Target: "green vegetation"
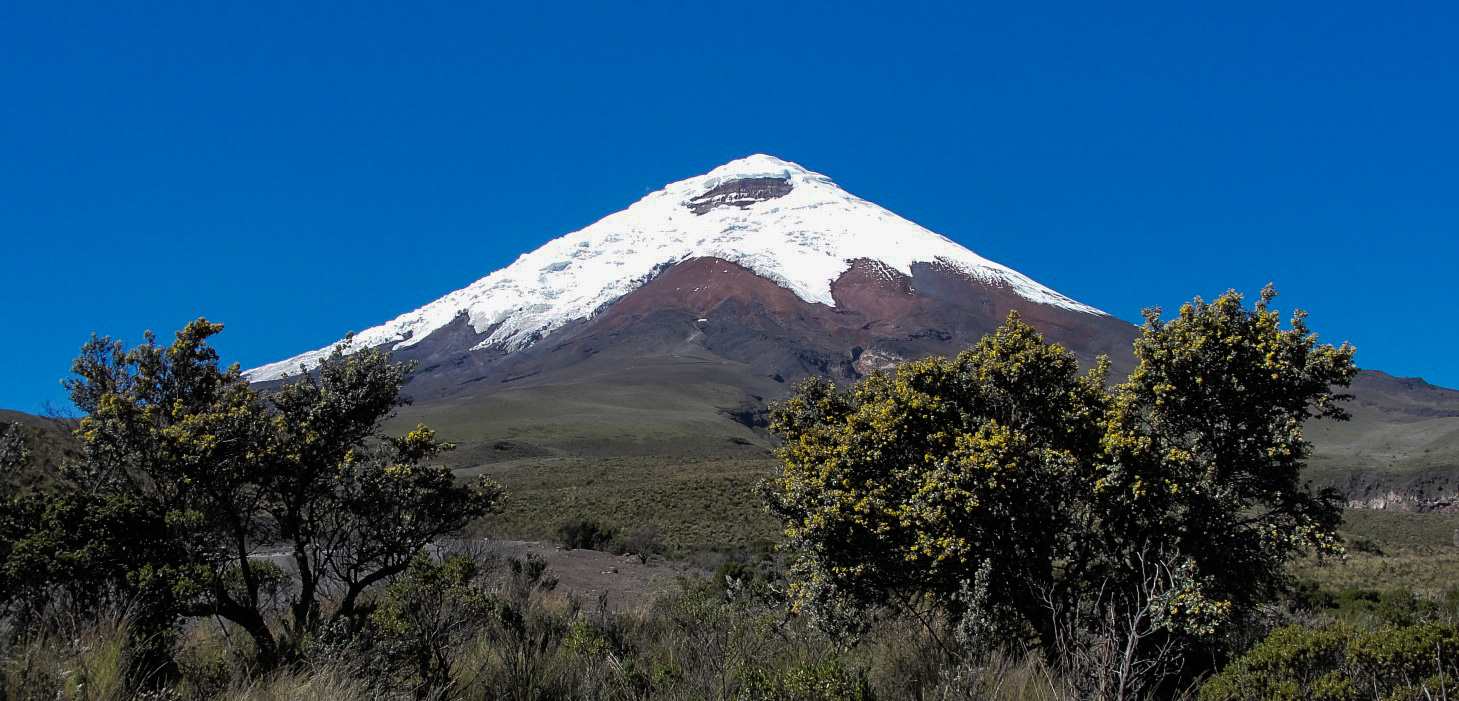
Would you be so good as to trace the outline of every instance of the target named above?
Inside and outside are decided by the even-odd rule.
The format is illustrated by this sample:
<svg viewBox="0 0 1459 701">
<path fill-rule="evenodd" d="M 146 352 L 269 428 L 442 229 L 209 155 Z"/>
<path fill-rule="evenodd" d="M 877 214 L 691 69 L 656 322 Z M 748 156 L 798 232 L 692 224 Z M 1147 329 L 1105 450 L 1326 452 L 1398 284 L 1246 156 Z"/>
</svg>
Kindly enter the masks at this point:
<svg viewBox="0 0 1459 701">
<path fill-rule="evenodd" d="M 529 561 L 486 560 L 455 552 L 435 560 L 420 559 L 380 594 L 378 606 L 357 630 L 322 630 L 291 663 L 266 671 L 252 665 L 249 641 L 234 627 L 205 622 L 188 628 L 176 647 L 179 670 L 153 698 L 329 699 L 682 699 L 811 700 L 926 698 L 1055 699 L 1048 671 L 1035 657 L 998 657 L 981 666 L 948 666 L 934 641 L 912 621 L 889 620 L 851 647 L 784 613 L 784 603 L 771 589 L 732 584 L 725 590 L 699 581 L 641 611 L 618 612 L 579 601 L 555 588 L 550 575 Z M 107 695 L 63 692 L 59 698 L 133 698 L 150 688 L 151 681 L 126 657 L 128 638 L 103 617 L 95 628 L 61 630 L 55 638 L 24 640 L 2 670 L 7 698 L 57 698 L 56 689 L 75 689 L 82 682 Z M 68 657 L 46 660 L 44 653 L 65 649 Z"/>
<path fill-rule="evenodd" d="M 0 473 L 0 491 L 7 493 L 48 489 L 55 485 L 60 465 L 77 457 L 76 445 L 69 435 L 74 427 L 74 421 L 62 418 L 44 418 L 0 410 L 0 436 L 8 436 L 7 440 L 18 446 L 24 444 L 24 454 L 15 454 L 9 468 Z M 0 461 L 8 457 L 0 455 Z"/>
<path fill-rule="evenodd" d="M 235 366 L 223 370 L 207 340 L 222 328 L 201 319 L 188 325 L 168 347 L 148 341 L 129 350 L 108 338 L 92 338 L 72 367 L 76 377 L 67 383 L 74 404 L 86 413 L 77 430 L 82 457 L 68 466 L 57 489 L 12 497 L 0 517 L 0 609 L 41 616 L 59 589 L 80 600 L 121 599 L 136 608 L 131 621 L 136 632 L 161 645 L 178 617 L 219 617 L 239 626 L 251 639 L 258 662 L 266 666 L 292 654 L 320 628 L 363 616 L 362 597 L 371 587 L 401 573 L 424 546 L 490 511 L 501 496 L 499 487 L 485 480 L 460 488 L 447 468 L 423 463 L 448 448 L 423 426 L 401 437 L 378 436 L 378 426 L 396 404 L 406 371 L 375 350 L 345 356 L 339 348 L 312 374 L 265 396 L 254 392 Z M 291 616 L 281 632 L 272 627 L 266 611 L 272 600 L 285 598 Z M 264 545 L 282 548 L 291 567 L 286 571 L 254 551 Z M 327 587 L 338 590 L 327 618 L 320 603 Z"/>
<path fill-rule="evenodd" d="M 1332 388 L 1346 386 L 1354 373 L 1351 347 L 1319 346 L 1298 313 L 1284 330 L 1267 288 L 1253 311 L 1235 293 L 1185 306 L 1169 323 L 1152 310 L 1134 347 L 1138 366 L 1125 383 L 1108 389 L 1105 363 L 1081 377 L 1075 357 L 1015 318 L 954 359 L 930 358 L 871 376 L 845 391 L 824 380 L 808 380 L 773 415 L 772 428 L 784 437 L 783 468 L 764 488 L 771 510 L 783 521 L 792 561 L 792 593 L 797 607 L 835 625 L 863 625 L 866 610 L 888 608 L 934 622 L 973 653 L 1030 635 L 1049 659 L 1098 675 L 1091 691 L 1120 698 L 1158 688 L 1187 665 L 1189 652 L 1223 650 L 1222 636 L 1241 626 L 1283 589 L 1286 564 L 1302 552 L 1337 553 L 1338 497 L 1304 488 L 1299 474 L 1310 449 L 1301 427 L 1313 417 L 1344 418 Z"/>
<path fill-rule="evenodd" d="M 1428 623 L 1363 631 L 1341 625 L 1317 628 L 1290 626 L 1278 629 L 1205 685 L 1199 694 L 1202 701 L 1290 700 L 1345 701 L 1363 699 L 1418 699 L 1447 698 L 1449 688 L 1454 688 L 1459 667 L 1459 627 L 1452 623 Z"/>
<path fill-rule="evenodd" d="M 287 699 L 828 699 L 1443 698 L 1454 682 L 1459 594 L 1452 581 L 1459 515 L 1353 512 L 1340 531 L 1336 499 L 1303 483 L 1305 419 L 1343 416 L 1333 392 L 1351 376 L 1351 349 L 1317 345 L 1299 315 L 1284 329 L 1265 294 L 1253 310 L 1234 295 L 1188 305 L 1170 322 L 1151 313 L 1135 351 L 1141 365 L 1116 387 L 1014 319 L 958 358 L 917 361 L 847 388 L 812 381 L 773 415 L 782 446 L 773 458 L 753 430 L 694 443 L 703 415 L 682 416 L 630 391 L 633 416 L 569 431 L 573 446 L 623 438 L 629 422 L 665 416 L 662 432 L 633 456 L 549 448 L 539 431 L 498 438 L 453 414 L 452 437 L 475 430 L 478 440 L 454 458 L 418 412 L 391 419 L 406 372 L 378 353 L 334 354 L 314 373 L 262 394 L 219 363 L 206 341 L 219 327 L 199 320 L 169 345 L 128 349 L 102 338 L 87 345 L 70 388 L 83 411 L 76 453 L 57 482 L 10 495 L 0 512 L 1 698 Z M 564 589 L 543 560 L 502 558 L 474 535 L 542 539 L 619 554 L 550 552 L 548 558 L 584 557 L 611 578 L 624 566 L 699 571 L 673 591 L 617 608 Z M 0 466 L 14 469 L 35 436 L 0 433 Z M 665 441 L 694 446 L 676 454 L 653 453 Z M 734 399 L 723 387 L 684 389 Z M 575 397 L 585 412 L 602 397 Z"/>
<path fill-rule="evenodd" d="M 615 540 L 617 534 L 616 529 L 594 520 L 579 516 L 568 520 L 561 524 L 557 530 L 559 541 L 565 548 L 576 549 L 603 550 Z"/>
<path fill-rule="evenodd" d="M 1360 539 L 1372 544 L 1379 552 L 1367 552 L 1350 546 L 1345 557 L 1339 560 L 1306 558 L 1293 563 L 1292 571 L 1297 577 L 1318 583 L 1326 589 L 1365 588 L 1404 589 L 1427 598 L 1437 598 L 1459 581 L 1459 548 L 1454 545 L 1454 531 L 1459 528 L 1459 513 L 1414 513 L 1349 509 L 1345 512 L 1340 534 L 1350 543 Z"/>
<path fill-rule="evenodd" d="M 509 496 L 498 513 L 483 520 L 474 531 L 503 538 L 556 541 L 562 517 L 581 516 L 621 530 L 650 527 L 659 531 L 670 553 L 681 557 L 697 551 L 750 549 L 777 539 L 776 521 L 767 514 L 753 487 L 767 475 L 775 462 L 767 456 L 750 453 L 740 457 L 653 456 L 604 458 L 594 457 L 531 458 L 490 464 L 456 472 L 463 476 L 487 475 L 504 486 Z"/>
</svg>

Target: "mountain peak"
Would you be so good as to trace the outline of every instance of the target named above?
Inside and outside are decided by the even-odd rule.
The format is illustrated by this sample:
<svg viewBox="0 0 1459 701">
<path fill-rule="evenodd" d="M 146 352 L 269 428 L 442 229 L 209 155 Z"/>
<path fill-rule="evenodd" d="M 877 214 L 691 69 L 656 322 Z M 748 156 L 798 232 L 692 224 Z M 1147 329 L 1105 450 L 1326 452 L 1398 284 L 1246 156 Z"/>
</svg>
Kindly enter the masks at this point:
<svg viewBox="0 0 1459 701">
<path fill-rule="evenodd" d="M 508 352 L 525 348 L 570 322 L 589 318 L 671 266 L 695 258 L 715 258 L 733 262 L 793 292 L 805 302 L 836 306 L 830 286 L 858 260 L 876 261 L 887 270 L 910 276 L 914 263 L 939 263 L 981 283 L 1005 288 L 1032 302 L 1103 317 L 1105 313 L 1062 295 L 1009 268 L 983 258 L 951 240 L 840 189 L 827 177 L 771 155 L 755 154 L 726 163 L 702 175 L 673 183 L 586 227 L 553 240 L 473 284 L 355 336 L 356 347 L 407 348 L 463 316 L 480 338 L 473 350 L 493 348 Z M 248 371 L 254 381 L 273 380 L 315 362 L 330 350 L 325 348 Z"/>
<path fill-rule="evenodd" d="M 711 187 L 727 180 L 747 178 L 766 177 L 789 179 L 810 176 L 829 182 L 825 177 L 812 172 L 800 165 L 768 154 L 758 153 L 727 162 L 696 178 L 691 178 L 690 181 L 702 181 Z"/>
<path fill-rule="evenodd" d="M 800 189 L 807 195 L 818 191 L 822 198 L 829 197 L 834 198 L 846 194 L 826 176 L 811 171 L 798 164 L 763 153 L 757 153 L 725 163 L 703 174 L 671 183 L 646 197 L 642 202 L 666 199 L 685 202 L 689 208 L 701 213 L 714 205 L 705 206 L 705 202 L 720 198 L 735 200 L 743 206 L 751 203 L 744 197 L 729 197 L 737 193 L 755 193 L 750 197 L 754 201 L 762 201 L 787 194 L 793 190 Z"/>
</svg>

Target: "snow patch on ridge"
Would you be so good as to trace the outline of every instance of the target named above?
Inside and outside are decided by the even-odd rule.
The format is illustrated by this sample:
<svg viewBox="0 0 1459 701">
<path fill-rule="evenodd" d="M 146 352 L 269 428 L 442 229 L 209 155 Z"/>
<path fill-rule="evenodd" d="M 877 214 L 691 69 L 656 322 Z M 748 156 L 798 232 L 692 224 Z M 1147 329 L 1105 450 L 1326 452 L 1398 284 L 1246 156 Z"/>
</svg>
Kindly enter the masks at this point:
<svg viewBox="0 0 1459 701">
<path fill-rule="evenodd" d="M 1095 315 L 1105 312 L 1072 300 L 1010 268 L 988 260 L 946 238 L 842 190 L 827 177 L 771 156 L 759 154 L 727 163 L 706 174 L 671 184 L 622 210 L 519 257 L 514 263 L 420 308 L 354 335 L 353 349 L 388 345 L 392 350 L 410 347 L 465 312 L 472 329 L 486 335 L 476 347 L 516 351 L 570 322 L 587 317 L 640 286 L 667 267 L 691 258 L 715 257 L 733 261 L 785 287 L 807 302 L 834 305 L 830 285 L 858 258 L 872 259 L 909 276 L 913 262 L 941 262 L 989 284 L 1004 286 L 1032 301 Z M 689 201 L 727 182 L 749 178 L 780 178 L 791 184 L 788 194 L 743 206 L 718 206 L 696 215 Z M 315 364 L 332 350 L 332 346 L 247 371 L 250 381 L 271 381 Z"/>
</svg>

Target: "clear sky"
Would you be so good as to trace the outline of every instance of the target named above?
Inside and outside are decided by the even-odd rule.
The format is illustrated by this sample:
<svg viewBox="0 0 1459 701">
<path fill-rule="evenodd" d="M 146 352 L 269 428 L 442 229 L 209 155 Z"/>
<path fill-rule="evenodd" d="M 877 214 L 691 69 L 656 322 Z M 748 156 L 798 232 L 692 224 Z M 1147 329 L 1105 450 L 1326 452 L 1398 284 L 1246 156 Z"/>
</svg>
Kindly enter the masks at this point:
<svg viewBox="0 0 1459 701">
<path fill-rule="evenodd" d="M 622 208 L 656 187 L 750 153 L 767 152 L 827 174 L 844 187 L 1082 301 L 1135 321 L 1142 307 L 1277 282 L 1283 305 L 1305 307 L 1325 340 L 1355 342 L 1361 365 L 1459 387 L 1459 29 L 1459 3 L 1010 3 L 634 3 L 348 3 L 249 3 L 89 3 L 0 2 L 0 382 L 0 406 L 31 410 L 64 397 L 58 385 L 78 347 L 93 330 L 135 340 L 145 328 L 167 335 L 198 314 L 226 323 L 222 352 L 247 367 L 318 347 L 462 287 L 537 245 Z"/>
</svg>

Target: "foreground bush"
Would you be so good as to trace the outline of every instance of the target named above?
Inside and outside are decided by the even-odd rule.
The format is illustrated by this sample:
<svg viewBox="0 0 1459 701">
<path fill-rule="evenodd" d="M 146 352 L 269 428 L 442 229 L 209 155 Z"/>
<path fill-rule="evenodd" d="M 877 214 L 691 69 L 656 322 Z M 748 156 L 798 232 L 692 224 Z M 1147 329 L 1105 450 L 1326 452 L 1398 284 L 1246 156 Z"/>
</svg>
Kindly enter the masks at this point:
<svg viewBox="0 0 1459 701">
<path fill-rule="evenodd" d="M 835 660 L 815 665 L 799 666 L 773 675 L 759 670 L 749 675 L 738 697 L 740 701 L 870 701 L 874 695 L 864 673 L 859 674 L 846 669 Z"/>
<path fill-rule="evenodd" d="M 782 438 L 781 467 L 762 487 L 770 511 L 782 522 L 790 551 L 793 604 L 833 629 L 854 632 L 874 609 L 893 608 L 961 632 L 973 651 L 1033 638 L 1051 660 L 1073 659 L 1093 673 L 1107 674 L 1086 691 L 1099 698 L 1131 698 L 1159 689 L 1172 674 L 1190 674 L 1188 651 L 1213 648 L 1285 588 L 1287 563 L 1304 552 L 1339 553 L 1340 498 L 1332 490 L 1316 491 L 1301 476 L 1311 449 L 1302 428 L 1314 418 L 1345 419 L 1340 391 L 1354 375 L 1352 346 L 1320 345 L 1299 311 L 1284 325 L 1267 288 L 1252 309 L 1233 291 L 1209 303 L 1196 298 L 1169 321 L 1150 309 L 1134 347 L 1137 366 L 1123 383 L 1110 387 L 1107 361 L 1084 373 L 1073 354 L 1015 317 L 954 358 L 931 357 L 870 375 L 846 389 L 823 379 L 810 379 L 772 413 L 771 429 Z"/>
<path fill-rule="evenodd" d="M 374 611 L 359 629 L 328 627 L 311 637 L 293 660 L 268 669 L 254 664 L 250 638 L 235 625 L 206 620 L 186 627 L 176 642 L 174 675 L 159 675 L 138 666 L 124 619 L 83 619 L 48 633 L 23 636 L 18 644 L 0 649 L 5 684 L 0 699 L 402 699 L 553 699 L 790 700 L 950 698 L 1054 698 L 1046 693 L 1027 695 L 1031 682 L 1047 686 L 1038 665 L 955 666 L 915 622 L 890 619 L 852 648 L 785 614 L 784 604 L 773 591 L 733 584 L 727 592 L 707 580 L 686 582 L 683 590 L 633 611 L 615 611 L 599 603 L 587 605 L 555 589 L 553 575 L 538 562 L 480 559 L 451 555 L 437 561 L 421 558 L 369 603 Z"/>
<path fill-rule="evenodd" d="M 1447 698 L 1449 690 L 1459 691 L 1459 627 L 1452 623 L 1428 623 L 1363 631 L 1344 625 L 1316 628 L 1289 626 L 1277 630 L 1201 688 L 1201 701 L 1299 700 L 1344 701 L 1360 699 L 1388 699 L 1397 700 Z"/>
<path fill-rule="evenodd" d="M 97 601 L 103 593 L 118 592 L 134 607 L 134 633 L 159 640 L 182 618 L 222 618 L 242 628 L 262 665 L 289 658 L 324 625 L 365 615 L 359 605 L 370 590 L 404 571 L 421 548 L 497 507 L 502 488 L 484 479 L 459 486 L 450 470 L 431 461 L 450 446 L 422 425 L 400 437 L 383 435 L 383 425 L 399 404 L 409 368 L 370 348 L 346 355 L 343 344 L 305 373 L 270 391 L 259 391 L 235 365 L 224 367 L 209 340 L 223 328 L 202 318 L 187 325 L 170 345 L 159 345 L 149 333 L 144 344 L 128 349 L 120 341 L 93 337 L 73 364 L 74 378 L 66 382 L 73 403 L 85 413 L 76 432 L 81 454 L 64 468 L 62 481 L 52 490 L 0 498 L 0 611 L 42 606 L 55 589 L 65 590 L 76 601 Z M 11 439 L 0 440 L 0 469 L 19 460 Z M 290 614 L 282 626 L 270 625 L 271 608 L 281 596 Z M 255 553 L 266 546 L 290 563 L 287 570 Z M 325 610 L 326 588 L 339 589 Z M 148 664 L 166 662 L 161 653 L 149 656 Z"/>
<path fill-rule="evenodd" d="M 557 590 L 552 574 L 539 561 L 490 559 L 458 553 L 419 559 L 368 603 L 374 612 L 360 629 L 327 628 L 311 638 L 294 661 L 267 670 L 253 664 L 249 638 L 234 626 L 205 621 L 185 628 L 175 641 L 173 677 L 139 663 L 146 642 L 135 639 L 125 613 L 104 612 L 95 618 L 76 617 L 63 608 L 0 646 L 0 699 L 340 699 L 629 699 L 799 701 L 842 699 L 1019 699 L 1056 701 L 1118 697 L 1101 684 L 1102 671 L 1049 661 L 1035 651 L 997 650 L 975 655 L 953 654 L 924 622 L 877 611 L 855 641 L 827 636 L 803 618 L 787 614 L 782 595 L 768 583 L 731 577 L 721 586 L 709 579 L 685 582 L 682 590 L 633 611 L 615 611 L 599 603 L 587 605 Z M 1459 627 L 1449 622 L 1365 629 L 1349 624 L 1280 627 L 1206 683 L 1198 695 L 1204 701 L 1272 699 L 1445 699 L 1456 686 Z M 1176 690 L 1127 695 L 1123 698 L 1185 698 Z"/>
</svg>

